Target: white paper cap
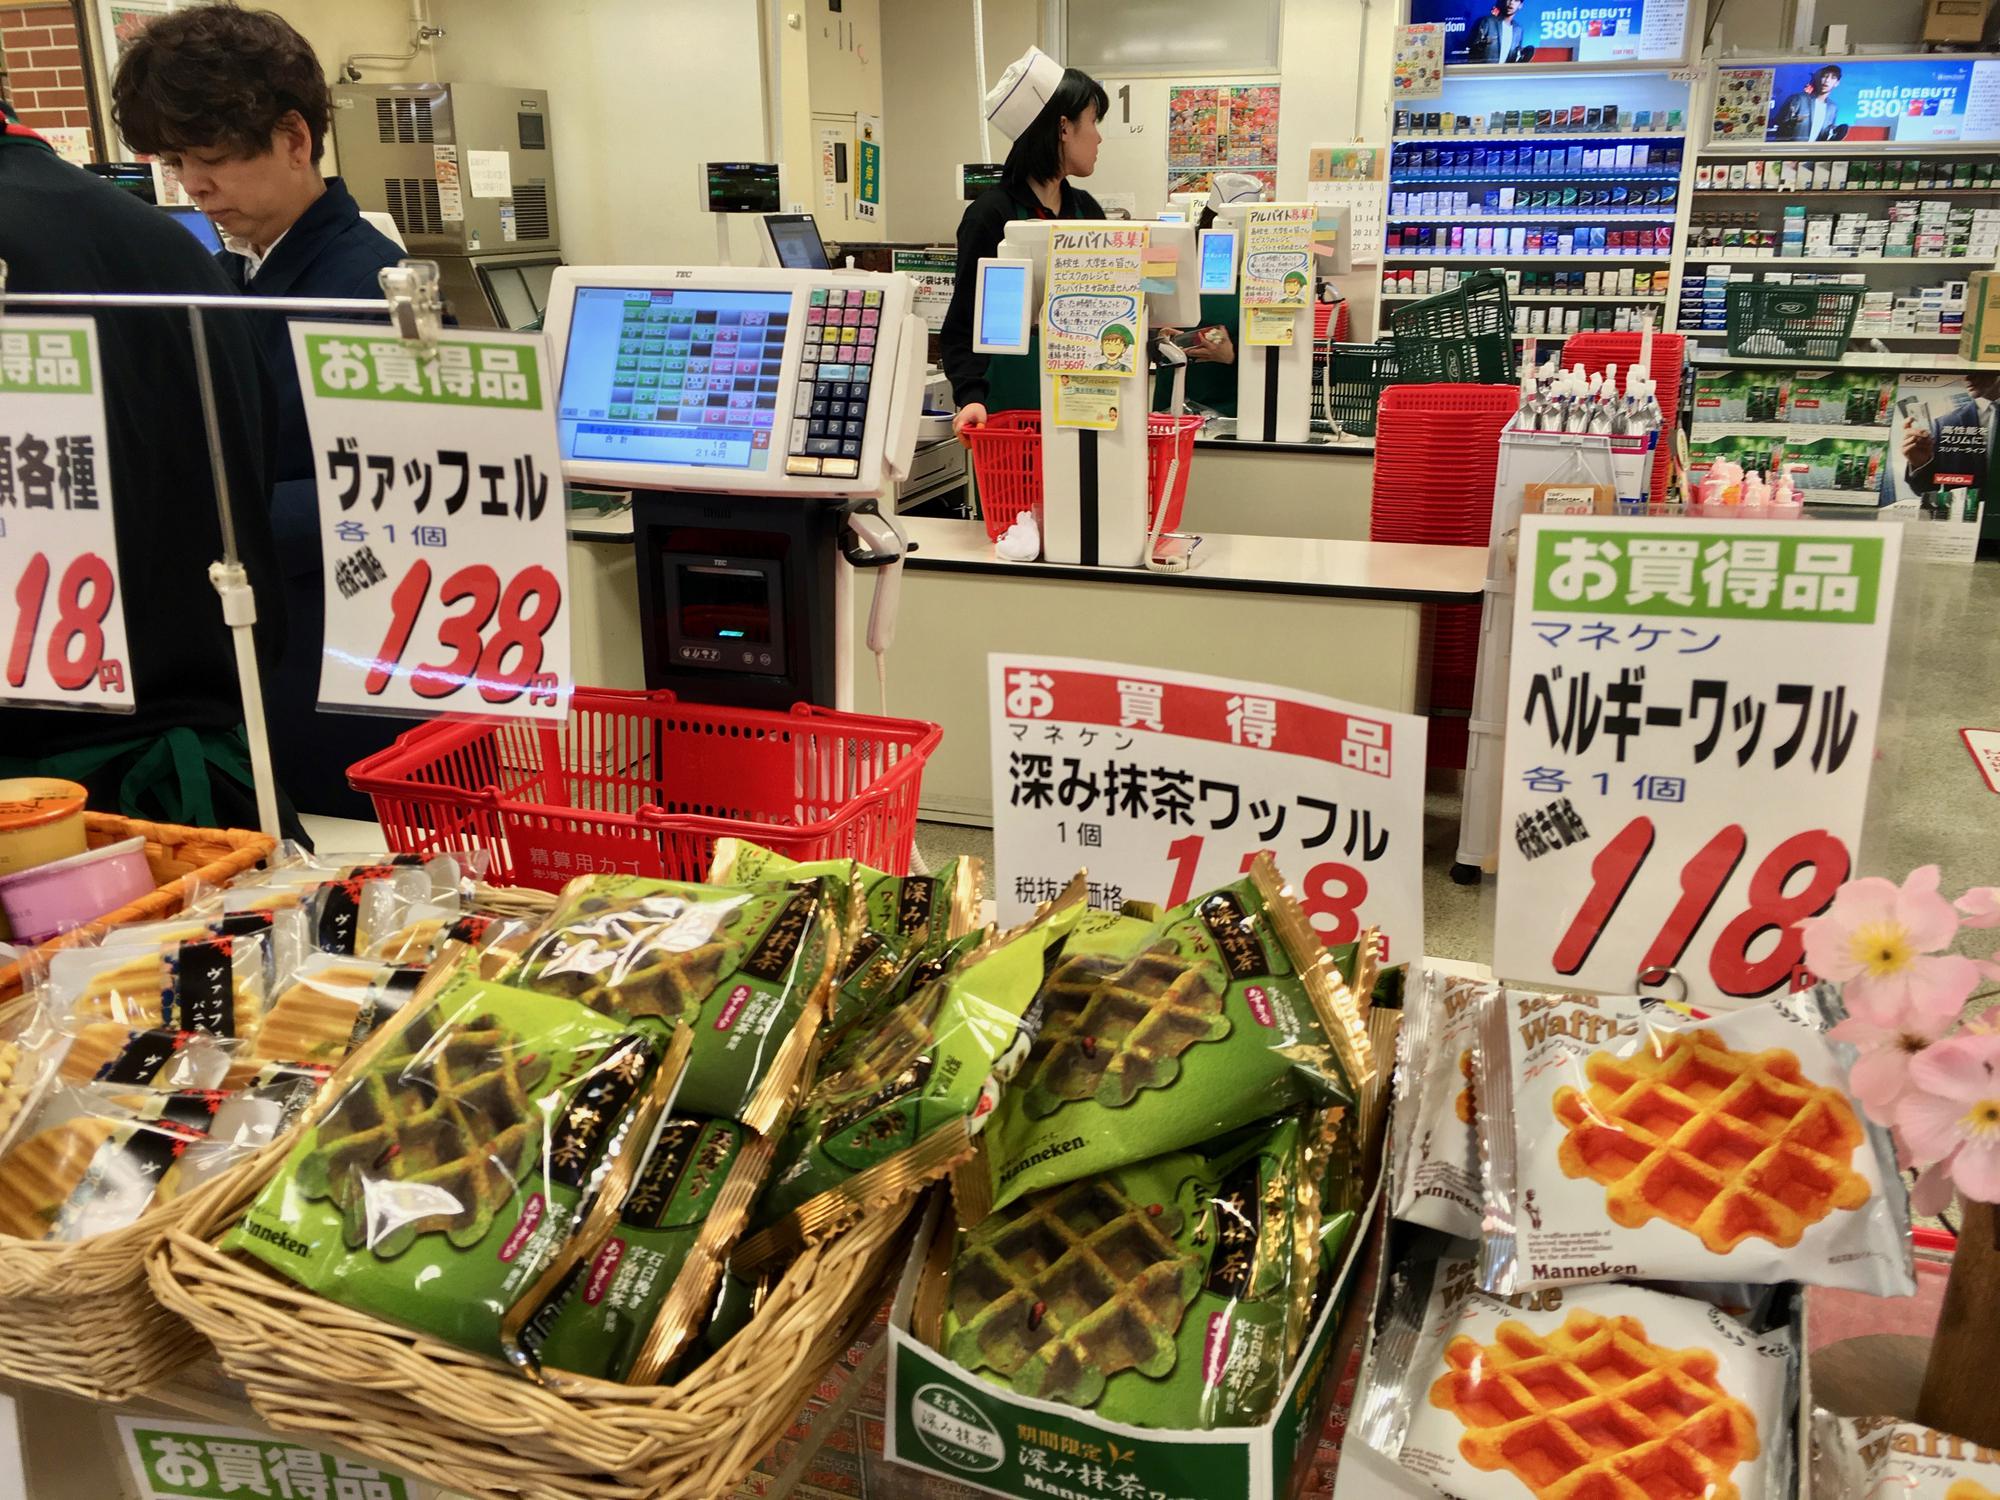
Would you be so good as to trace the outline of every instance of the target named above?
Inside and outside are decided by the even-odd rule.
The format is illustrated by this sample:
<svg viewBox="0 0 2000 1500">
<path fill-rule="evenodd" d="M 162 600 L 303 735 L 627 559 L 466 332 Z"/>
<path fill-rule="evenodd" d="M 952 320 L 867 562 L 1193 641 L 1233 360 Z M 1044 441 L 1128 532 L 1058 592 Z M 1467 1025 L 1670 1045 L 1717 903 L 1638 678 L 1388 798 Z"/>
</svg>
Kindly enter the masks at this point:
<svg viewBox="0 0 2000 1500">
<path fill-rule="evenodd" d="M 1056 90 L 1064 74 L 1063 66 L 1038 48 L 1031 46 L 1023 56 L 1010 65 L 984 99 L 989 123 L 1009 137 L 1017 139 L 1032 125 Z"/>
<path fill-rule="evenodd" d="M 1264 185 L 1261 180 L 1250 174 L 1238 172 L 1221 171 L 1213 174 L 1211 182 L 1211 197 L 1218 204 L 1229 204 L 1258 201 L 1262 197 Z"/>
</svg>

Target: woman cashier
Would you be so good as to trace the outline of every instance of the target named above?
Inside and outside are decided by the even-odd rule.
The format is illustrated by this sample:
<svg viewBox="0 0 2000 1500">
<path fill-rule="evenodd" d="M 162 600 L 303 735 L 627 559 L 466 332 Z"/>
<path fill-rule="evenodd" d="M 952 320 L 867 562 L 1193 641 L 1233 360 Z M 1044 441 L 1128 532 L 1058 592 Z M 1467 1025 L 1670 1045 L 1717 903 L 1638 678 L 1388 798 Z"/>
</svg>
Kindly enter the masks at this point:
<svg viewBox="0 0 2000 1500">
<path fill-rule="evenodd" d="M 941 357 L 957 408 L 954 433 L 985 424 L 990 410 L 1040 410 L 1038 336 L 1025 356 L 986 356 L 973 351 L 975 287 L 979 259 L 997 256 L 1008 223 L 1019 219 L 1070 220 L 1104 219 L 1104 211 L 1090 195 L 1071 186 L 1069 176 L 1088 177 L 1094 169 L 1100 142 L 1099 121 L 1110 103 L 1104 87 L 1077 69 L 1066 69 L 1033 46 L 1004 75 L 985 100 L 991 125 L 1015 139 L 1004 165 L 1001 185 L 986 191 L 969 205 L 959 226 L 957 271 L 951 303 L 940 329 Z"/>
</svg>

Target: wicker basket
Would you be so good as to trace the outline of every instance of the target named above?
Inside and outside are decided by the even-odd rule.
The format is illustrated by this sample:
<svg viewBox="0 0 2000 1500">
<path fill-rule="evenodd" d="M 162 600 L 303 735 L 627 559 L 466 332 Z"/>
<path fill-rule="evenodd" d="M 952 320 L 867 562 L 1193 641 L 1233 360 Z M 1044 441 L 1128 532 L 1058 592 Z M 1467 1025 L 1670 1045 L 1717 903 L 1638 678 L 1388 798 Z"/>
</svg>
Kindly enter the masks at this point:
<svg viewBox="0 0 2000 1500">
<path fill-rule="evenodd" d="M 95 939 L 111 926 L 169 918 L 184 909 L 197 882 L 216 886 L 261 863 L 276 845 L 269 835 L 241 830 L 220 830 L 154 823 L 113 814 L 85 812 L 87 840 L 92 849 L 142 835 L 156 890 L 86 925 L 49 940 L 34 951 L 41 954 Z M 21 964 L 0 965 L 0 1003 L 19 995 L 25 983 Z"/>
<path fill-rule="evenodd" d="M 151 1253 L 149 1268 L 157 1300 L 192 1323 L 214 1345 L 227 1374 L 244 1386 L 253 1406 L 273 1428 L 327 1439 L 455 1491 L 543 1500 L 703 1500 L 730 1493 L 795 1416 L 812 1386 L 876 1311 L 898 1259 L 906 1210 L 888 1212 L 806 1253 L 789 1268 L 750 1326 L 677 1387 L 639 1387 L 580 1380 L 560 1394 L 485 1360 L 336 1305 L 212 1244 L 244 1211 L 279 1163 L 258 1158 L 265 1170 L 231 1180 L 234 1192 L 181 1219 Z"/>
</svg>

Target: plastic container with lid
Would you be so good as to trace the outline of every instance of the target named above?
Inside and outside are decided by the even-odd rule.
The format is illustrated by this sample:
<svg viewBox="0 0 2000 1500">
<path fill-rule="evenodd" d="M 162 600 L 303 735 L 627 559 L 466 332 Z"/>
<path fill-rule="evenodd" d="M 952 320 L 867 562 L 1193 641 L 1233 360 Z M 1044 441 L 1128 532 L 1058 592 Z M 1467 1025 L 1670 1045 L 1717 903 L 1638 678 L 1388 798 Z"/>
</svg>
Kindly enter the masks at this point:
<svg viewBox="0 0 2000 1500">
<path fill-rule="evenodd" d="M 20 942 L 33 944 L 87 923 L 140 898 L 156 888 L 141 835 L 0 878 L 0 910 Z"/>
<path fill-rule="evenodd" d="M 0 878 L 85 852 L 87 846 L 84 816 L 86 788 L 68 780 L 44 777 L 25 777 L 0 780 Z"/>
</svg>

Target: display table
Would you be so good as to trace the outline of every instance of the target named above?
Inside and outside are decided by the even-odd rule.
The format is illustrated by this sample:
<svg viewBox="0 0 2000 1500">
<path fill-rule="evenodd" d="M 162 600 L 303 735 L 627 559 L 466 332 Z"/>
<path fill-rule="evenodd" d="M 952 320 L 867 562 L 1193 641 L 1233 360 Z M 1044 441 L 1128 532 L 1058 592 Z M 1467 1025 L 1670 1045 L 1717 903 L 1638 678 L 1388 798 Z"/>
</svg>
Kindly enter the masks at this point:
<svg viewBox="0 0 2000 1500">
<path fill-rule="evenodd" d="M 949 732 L 927 767 L 921 808 L 925 817 L 982 824 L 991 822 L 987 729 L 987 651 L 1002 621 L 1009 649 L 1025 654 L 1071 655 L 1263 681 L 1407 713 L 1416 707 L 1424 604 L 1470 602 L 1483 592 L 1484 549 L 1230 534 L 1206 534 L 1185 573 L 998 561 L 981 523 L 909 518 L 904 526 L 915 549 L 906 566 L 896 638 L 887 660 L 889 713 L 947 724 Z M 853 703 L 866 712 L 878 707 L 873 661 L 862 646 L 872 589 L 865 581 L 853 590 L 856 647 Z"/>
<path fill-rule="evenodd" d="M 1375 448 L 1372 438 L 1314 438 L 1305 442 L 1240 442 L 1225 432 L 1214 436 L 1206 429 L 1197 437 L 1181 524 L 1189 532 L 1223 531 L 1242 536 L 1363 540 L 1368 537 Z"/>
</svg>

